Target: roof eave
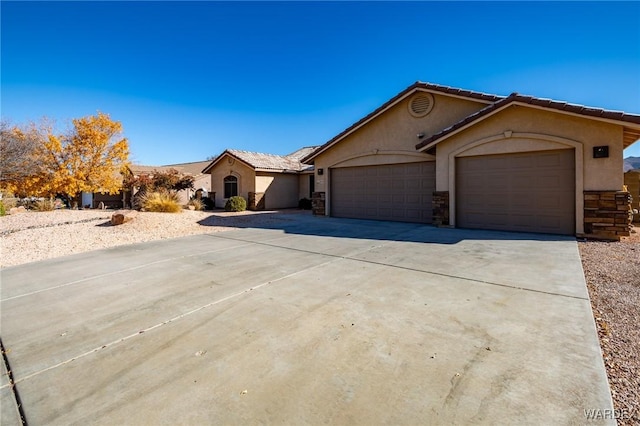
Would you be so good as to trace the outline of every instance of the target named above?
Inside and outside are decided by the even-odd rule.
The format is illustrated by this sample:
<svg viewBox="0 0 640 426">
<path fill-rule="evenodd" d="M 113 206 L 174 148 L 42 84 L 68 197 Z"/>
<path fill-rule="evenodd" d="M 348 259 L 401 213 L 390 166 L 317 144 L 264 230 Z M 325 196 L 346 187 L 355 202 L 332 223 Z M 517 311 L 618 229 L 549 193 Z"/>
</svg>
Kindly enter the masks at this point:
<svg viewBox="0 0 640 426">
<path fill-rule="evenodd" d="M 533 104 L 525 101 L 516 99 L 510 101 L 506 98 L 502 100 L 507 102 L 503 105 L 493 110 L 481 115 L 476 119 L 469 122 L 457 129 L 447 132 L 440 137 L 423 146 L 416 144 L 416 149 L 420 152 L 424 152 L 433 148 L 438 144 L 451 137 L 462 132 L 488 118 L 512 106 L 521 106 L 559 113 L 585 119 L 589 119 L 613 124 L 620 125 L 626 128 L 638 130 L 640 136 L 640 123 L 625 120 L 585 114 L 580 113 L 547 106 Z M 633 117 L 634 119 L 639 116 L 623 113 L 622 116 Z M 636 142 L 624 143 L 624 149 Z M 517 98 L 520 95 L 512 95 Z"/>
<path fill-rule="evenodd" d="M 210 169 L 211 171 L 219 161 L 221 161 L 224 156 L 227 155 L 231 157 L 235 160 L 240 162 L 248 167 L 254 169 L 255 171 L 255 167 L 244 160 L 233 154 L 227 150 L 225 150 L 214 160 L 212 162 L 208 167 L 203 170 L 203 174 L 204 173 L 210 174 Z"/>
<path fill-rule="evenodd" d="M 443 141 L 461 132 L 462 132 L 487 118 L 492 116 L 505 109 L 509 107 L 513 103 L 508 103 L 494 110 L 481 115 L 475 120 L 471 121 L 463 126 L 450 132 L 443 135 L 442 137 L 438 138 L 419 148 L 420 144 L 416 146 L 417 151 L 421 152 L 425 152 L 430 150 L 438 144 Z"/>
<path fill-rule="evenodd" d="M 253 169 L 257 172 L 276 173 L 282 173 L 295 174 L 299 173 L 299 171 L 290 169 L 279 169 L 259 168 L 258 168 Z"/>
</svg>

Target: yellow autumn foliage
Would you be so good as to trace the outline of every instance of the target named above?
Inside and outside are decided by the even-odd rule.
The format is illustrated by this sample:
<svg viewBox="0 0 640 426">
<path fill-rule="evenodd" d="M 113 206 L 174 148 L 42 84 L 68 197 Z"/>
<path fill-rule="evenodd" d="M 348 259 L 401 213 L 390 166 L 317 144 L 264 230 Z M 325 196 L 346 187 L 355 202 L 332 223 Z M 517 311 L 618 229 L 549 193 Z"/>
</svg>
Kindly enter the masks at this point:
<svg viewBox="0 0 640 426">
<path fill-rule="evenodd" d="M 127 138 L 121 138 L 122 126 L 120 122 L 114 121 L 107 114 L 99 113 L 97 115 L 74 119 L 72 132 L 56 136 L 49 128 L 41 132 L 32 154 L 37 160 L 37 167 L 33 167 L 33 172 L 22 178 L 3 183 L 6 190 L 22 195 L 50 197 L 60 193 L 70 201 L 80 196 L 81 192 L 93 192 L 116 193 L 122 188 L 122 177 L 120 173 L 128 164 L 129 149 Z"/>
</svg>

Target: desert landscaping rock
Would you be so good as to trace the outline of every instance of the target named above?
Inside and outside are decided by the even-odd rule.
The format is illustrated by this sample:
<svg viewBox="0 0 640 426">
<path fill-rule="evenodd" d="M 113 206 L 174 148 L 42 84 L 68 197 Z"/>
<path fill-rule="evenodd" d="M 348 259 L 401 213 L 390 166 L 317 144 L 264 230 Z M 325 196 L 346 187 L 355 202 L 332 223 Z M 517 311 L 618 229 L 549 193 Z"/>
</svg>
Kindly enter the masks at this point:
<svg viewBox="0 0 640 426">
<path fill-rule="evenodd" d="M 113 213 L 111 217 L 111 224 L 115 226 L 123 224 L 134 220 L 138 212 L 134 210 L 120 210 Z"/>
</svg>

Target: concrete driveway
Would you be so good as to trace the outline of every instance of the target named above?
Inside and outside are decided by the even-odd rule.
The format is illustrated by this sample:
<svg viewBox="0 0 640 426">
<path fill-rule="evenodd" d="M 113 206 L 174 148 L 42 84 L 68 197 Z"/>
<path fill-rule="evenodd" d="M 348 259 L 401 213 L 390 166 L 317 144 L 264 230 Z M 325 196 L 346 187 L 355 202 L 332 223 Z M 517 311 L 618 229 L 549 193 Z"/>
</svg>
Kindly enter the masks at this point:
<svg viewBox="0 0 640 426">
<path fill-rule="evenodd" d="M 441 229 L 423 225 L 283 215 L 269 226 L 114 248 L 2 270 L 1 336 L 19 400 L 28 424 L 401 424 L 604 424 L 613 420 L 588 421 L 585 410 L 605 418 L 612 404 L 577 248 L 572 238 L 511 233 Z M 18 412 L 7 374 L 1 374 L 2 425 L 17 424 Z"/>
</svg>

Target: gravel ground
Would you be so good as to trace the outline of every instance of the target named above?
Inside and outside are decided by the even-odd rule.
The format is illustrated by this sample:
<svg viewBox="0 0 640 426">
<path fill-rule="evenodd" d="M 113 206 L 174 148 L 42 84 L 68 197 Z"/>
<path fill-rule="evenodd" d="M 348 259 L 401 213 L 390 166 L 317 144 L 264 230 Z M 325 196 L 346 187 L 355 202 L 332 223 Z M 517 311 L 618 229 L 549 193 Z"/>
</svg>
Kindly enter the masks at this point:
<svg viewBox="0 0 640 426">
<path fill-rule="evenodd" d="M 269 212 L 245 212 L 233 213 L 220 211 L 210 212 L 200 212 L 185 210 L 178 214 L 139 212 L 133 221 L 117 226 L 111 226 L 110 219 L 113 211 L 89 210 L 59 210 L 50 212 L 28 212 L 0 217 L 0 234 L 2 239 L 0 267 L 4 268 L 31 262 L 116 246 L 197 234 L 218 232 L 236 227 L 250 226 L 285 220 L 287 214 L 311 214 L 307 211 L 291 210 L 274 215 Z"/>
<path fill-rule="evenodd" d="M 640 228 L 636 227 L 637 232 L 619 242 L 586 241 L 578 243 L 599 337 L 614 402 L 614 406 L 618 415 L 618 423 L 622 425 L 640 425 Z"/>
<path fill-rule="evenodd" d="M 109 222 L 112 211 L 84 210 L 60 210 L 51 212 L 27 212 L 0 218 L 1 252 L 1 267 L 3 268 L 46 259 L 115 246 L 197 234 L 217 232 L 237 227 L 252 226 L 286 220 L 286 214 L 273 215 L 268 212 L 245 212 L 237 213 L 184 211 L 178 214 L 140 212 L 133 221 L 119 226 L 111 226 Z M 619 423 L 623 425 L 640 425 L 640 228 L 637 232 L 619 242 L 586 241 L 578 243 L 609 380 Z M 290 209 L 289 214 L 310 214 Z"/>
</svg>

